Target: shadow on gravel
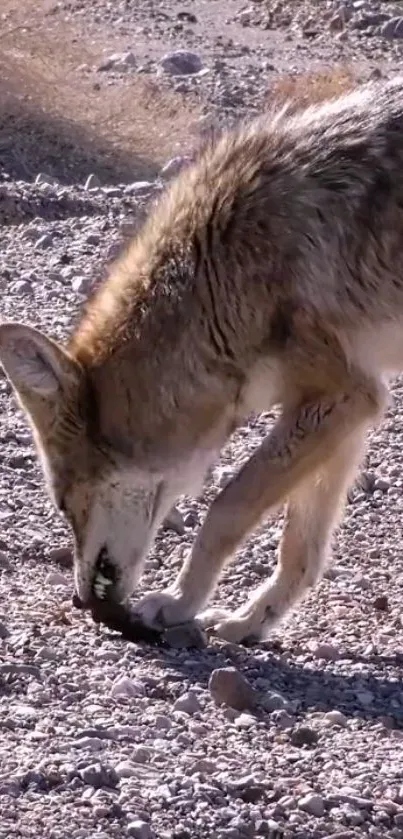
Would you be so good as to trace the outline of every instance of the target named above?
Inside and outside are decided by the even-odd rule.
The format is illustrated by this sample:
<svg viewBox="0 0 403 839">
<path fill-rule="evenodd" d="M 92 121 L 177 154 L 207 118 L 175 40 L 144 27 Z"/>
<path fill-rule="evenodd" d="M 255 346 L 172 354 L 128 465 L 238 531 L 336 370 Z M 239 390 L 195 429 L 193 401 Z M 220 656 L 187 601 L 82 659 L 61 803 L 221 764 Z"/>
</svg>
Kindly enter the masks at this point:
<svg viewBox="0 0 403 839">
<path fill-rule="evenodd" d="M 83 183 L 90 173 L 96 173 L 102 184 L 125 183 L 140 180 L 151 180 L 156 177 L 159 167 L 156 163 L 134 153 L 126 153 L 116 147 L 111 139 L 110 143 L 79 123 L 68 119 L 35 111 L 33 106 L 13 92 L 2 90 L 0 81 L 0 181 L 5 176 L 13 180 L 33 181 L 40 171 L 52 176 L 61 184 Z"/>
<path fill-rule="evenodd" d="M 252 681 L 258 678 L 267 680 L 271 691 L 278 692 L 289 702 L 298 701 L 298 711 L 324 712 L 338 710 L 348 717 L 377 721 L 389 718 L 392 727 L 403 729 L 403 706 L 401 684 L 396 681 L 396 672 L 403 673 L 403 654 L 398 654 L 394 657 L 381 655 L 362 658 L 363 668 L 359 673 L 343 674 L 313 668 L 309 671 L 290 660 L 290 653 L 266 644 L 255 651 L 239 648 L 232 645 L 224 645 L 218 649 L 211 646 L 204 650 L 168 651 L 153 649 L 153 659 L 173 674 L 178 673 L 190 684 L 207 685 L 210 674 L 216 668 L 235 666 L 248 679 Z M 349 660 L 357 661 L 353 654 L 345 658 L 347 669 Z M 393 673 L 385 673 L 385 668 L 393 668 Z M 142 646 L 142 656 L 147 648 Z"/>
</svg>

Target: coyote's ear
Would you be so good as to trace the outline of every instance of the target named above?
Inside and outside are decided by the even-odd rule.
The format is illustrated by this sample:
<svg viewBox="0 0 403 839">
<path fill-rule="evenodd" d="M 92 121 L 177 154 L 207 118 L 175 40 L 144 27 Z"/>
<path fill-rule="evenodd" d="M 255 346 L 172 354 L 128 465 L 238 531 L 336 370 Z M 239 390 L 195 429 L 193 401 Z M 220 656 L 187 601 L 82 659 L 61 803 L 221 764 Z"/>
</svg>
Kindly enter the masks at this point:
<svg viewBox="0 0 403 839">
<path fill-rule="evenodd" d="M 80 367 L 56 342 L 34 328 L 17 323 L 2 323 L 0 327 L 0 362 L 22 405 L 37 425 L 42 424 L 47 410 L 51 412 L 48 421 L 52 421 L 59 400 L 62 395 L 78 385 L 80 378 Z"/>
</svg>

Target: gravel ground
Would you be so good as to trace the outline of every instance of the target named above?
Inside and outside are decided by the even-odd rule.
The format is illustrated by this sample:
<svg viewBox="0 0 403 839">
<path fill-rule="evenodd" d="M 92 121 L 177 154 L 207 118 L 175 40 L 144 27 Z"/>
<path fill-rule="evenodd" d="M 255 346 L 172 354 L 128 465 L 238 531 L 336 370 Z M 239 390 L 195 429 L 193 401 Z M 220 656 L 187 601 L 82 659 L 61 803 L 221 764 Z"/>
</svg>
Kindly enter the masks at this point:
<svg viewBox="0 0 403 839">
<path fill-rule="evenodd" d="M 71 607 L 72 577 L 69 534 L 47 499 L 29 431 L 4 378 L 0 376 L 1 436 L 0 520 L 0 839 L 126 839 L 246 839 L 261 835 L 274 839 L 351 839 L 363 836 L 403 839 L 403 751 L 402 636 L 403 380 L 394 385 L 394 402 L 381 428 L 372 435 L 365 470 L 351 494 L 326 577 L 269 642 L 248 650 L 216 641 L 200 651 L 129 644 Z M 226 120 L 261 108 L 270 81 L 284 71 L 331 66 L 352 59 L 361 74 L 392 73 L 400 64 L 403 42 L 383 28 L 403 12 L 403 3 L 351 2 L 236 2 L 212 0 L 185 3 L 91 0 L 61 0 L 45 7 L 48 38 L 68 26 L 93 54 L 78 71 L 107 91 L 120 91 L 136 73 L 152 76 L 162 97 L 165 91 L 198 100 L 203 116 Z M 63 339 L 79 309 L 132 227 L 139 222 L 166 175 L 152 182 L 84 182 L 91 173 L 83 164 L 69 180 L 47 176 L 17 181 L 13 150 L 2 146 L 0 198 L 0 269 L 2 316 L 34 324 Z M 148 560 L 141 591 L 164 586 L 173 578 L 212 498 L 265 435 L 272 419 L 268 414 L 252 420 L 231 439 L 199 499 L 180 499 L 185 533 L 162 532 Z M 273 568 L 282 518 L 270 522 L 248 542 L 223 577 L 216 599 L 236 604 Z M 160 63 L 181 48 L 194 55 L 173 59 L 202 65 L 196 74 L 170 74 Z M 7 0 L 3 19 L 10 30 L 22 9 Z M 38 164 L 32 151 L 31 169 Z"/>
</svg>

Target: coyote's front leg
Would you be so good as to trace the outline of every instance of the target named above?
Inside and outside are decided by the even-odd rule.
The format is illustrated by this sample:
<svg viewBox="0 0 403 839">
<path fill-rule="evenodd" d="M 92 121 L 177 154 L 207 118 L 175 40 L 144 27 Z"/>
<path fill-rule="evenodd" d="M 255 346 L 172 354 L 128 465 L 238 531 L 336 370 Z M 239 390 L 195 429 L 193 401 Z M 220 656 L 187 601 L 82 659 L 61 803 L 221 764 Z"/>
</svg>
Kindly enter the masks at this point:
<svg viewBox="0 0 403 839">
<path fill-rule="evenodd" d="M 321 568 L 342 496 L 352 475 L 352 467 L 358 465 L 357 454 L 366 431 L 383 409 L 385 400 L 385 391 L 382 385 L 363 376 L 351 382 L 343 393 L 301 403 L 297 408 L 285 412 L 264 442 L 211 506 L 191 552 L 172 588 L 164 592 L 149 594 L 137 605 L 136 610 L 148 625 L 163 627 L 192 619 L 206 606 L 224 564 L 244 539 L 270 511 L 289 498 L 288 515 L 278 567 L 272 579 L 257 592 L 248 603 L 231 616 L 219 621 L 216 628 L 220 635 L 232 641 L 240 641 L 250 636 L 261 636 L 304 592 L 316 580 Z M 200 616 L 204 623 L 211 622 L 211 614 L 205 613 Z"/>
<path fill-rule="evenodd" d="M 334 456 L 317 471 L 308 477 L 290 494 L 287 504 L 284 530 L 280 546 L 277 567 L 271 577 L 254 591 L 248 601 L 232 614 L 221 614 L 212 609 L 199 616 L 205 627 L 213 628 L 218 635 L 229 641 L 249 643 L 266 637 L 269 632 L 321 577 L 328 555 L 332 533 L 342 510 L 348 488 L 361 459 L 365 438 L 363 431 L 357 431 L 349 436 L 346 441 L 337 446 Z"/>
</svg>

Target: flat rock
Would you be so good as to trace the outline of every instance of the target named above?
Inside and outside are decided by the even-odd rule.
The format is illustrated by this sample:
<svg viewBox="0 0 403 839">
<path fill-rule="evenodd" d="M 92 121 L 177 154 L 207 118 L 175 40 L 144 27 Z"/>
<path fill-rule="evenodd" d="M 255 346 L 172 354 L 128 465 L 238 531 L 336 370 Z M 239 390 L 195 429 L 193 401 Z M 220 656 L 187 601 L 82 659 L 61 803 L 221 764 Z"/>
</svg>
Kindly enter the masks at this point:
<svg viewBox="0 0 403 839">
<path fill-rule="evenodd" d="M 298 805 L 299 809 L 303 811 L 319 818 L 324 815 L 325 809 L 325 804 L 324 800 L 321 795 L 313 794 L 308 794 L 302 798 L 298 801 Z"/>
<path fill-rule="evenodd" d="M 138 768 L 130 760 L 118 762 L 114 768 L 115 773 L 119 779 L 125 778 L 129 778 L 134 777 L 138 775 Z"/>
</svg>

